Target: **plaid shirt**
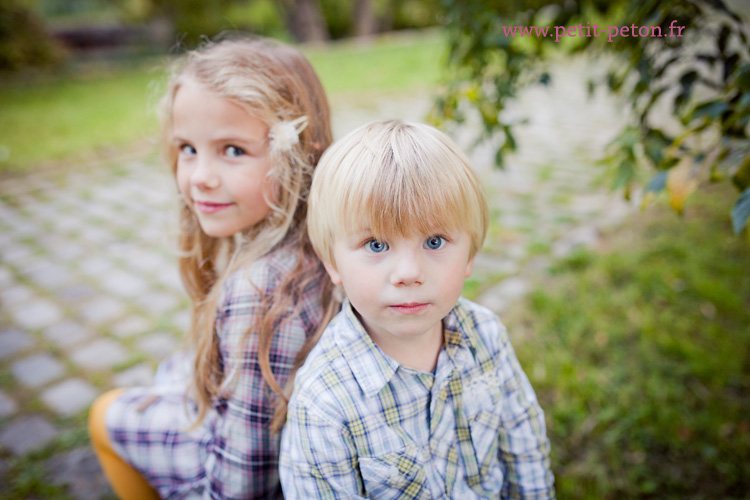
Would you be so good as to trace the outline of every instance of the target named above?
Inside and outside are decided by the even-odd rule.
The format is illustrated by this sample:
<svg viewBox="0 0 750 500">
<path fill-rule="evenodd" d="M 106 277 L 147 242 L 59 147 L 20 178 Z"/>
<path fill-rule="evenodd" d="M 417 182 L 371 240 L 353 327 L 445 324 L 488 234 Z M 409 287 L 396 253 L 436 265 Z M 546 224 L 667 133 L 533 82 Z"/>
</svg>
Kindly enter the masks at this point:
<svg viewBox="0 0 750 500">
<path fill-rule="evenodd" d="M 195 417 L 195 406 L 184 399 L 193 363 L 162 363 L 155 386 L 129 389 L 112 404 L 107 413 L 107 426 L 115 451 L 138 469 L 163 498 L 212 498 L 216 499 L 281 498 L 278 471 L 279 438 L 270 435 L 269 426 L 274 409 L 258 363 L 258 335 L 244 336 L 249 327 L 255 323 L 261 310 L 261 291 L 267 296 L 271 295 L 284 277 L 294 269 L 297 260 L 289 246 L 278 249 L 233 274 L 225 284 L 217 313 L 216 329 L 224 373 L 237 375 L 232 396 L 219 398 L 198 429 L 188 430 Z M 306 337 L 314 332 L 321 318 L 320 297 L 322 278 L 305 290 L 297 305 L 297 313 L 282 319 L 272 340 L 270 355 L 271 368 L 279 384 L 283 386 Z M 310 257 L 309 266 L 319 265 Z"/>
<path fill-rule="evenodd" d="M 514 354 L 506 329 L 490 311 L 463 298 L 444 320 L 444 346 L 440 352 L 434 374 L 406 368 L 382 352 L 367 335 L 347 301 L 339 315 L 333 320 L 297 376 L 281 446 L 281 480 L 286 499 L 374 498 L 378 499 L 497 498 L 551 499 L 555 497 L 544 418 L 533 391 Z"/>
</svg>

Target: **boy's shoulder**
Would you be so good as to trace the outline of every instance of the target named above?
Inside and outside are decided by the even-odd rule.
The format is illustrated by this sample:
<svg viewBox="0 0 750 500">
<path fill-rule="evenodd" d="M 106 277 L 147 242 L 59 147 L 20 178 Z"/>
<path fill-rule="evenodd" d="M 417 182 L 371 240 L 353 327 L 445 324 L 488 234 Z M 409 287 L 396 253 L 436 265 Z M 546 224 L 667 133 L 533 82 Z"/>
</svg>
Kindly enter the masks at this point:
<svg viewBox="0 0 750 500">
<path fill-rule="evenodd" d="M 461 332 L 472 347 L 476 348 L 483 347 L 494 353 L 509 341 L 507 329 L 497 315 L 488 308 L 460 296 L 457 304 L 445 319 L 444 324 L 446 328 Z"/>
</svg>

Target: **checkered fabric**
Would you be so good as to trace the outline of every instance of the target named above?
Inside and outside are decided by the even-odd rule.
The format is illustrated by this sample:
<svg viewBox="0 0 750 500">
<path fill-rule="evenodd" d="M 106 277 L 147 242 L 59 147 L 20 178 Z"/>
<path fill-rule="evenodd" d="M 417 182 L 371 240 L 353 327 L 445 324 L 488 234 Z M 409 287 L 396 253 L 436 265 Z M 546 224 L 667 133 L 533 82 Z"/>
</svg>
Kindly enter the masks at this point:
<svg viewBox="0 0 750 500">
<path fill-rule="evenodd" d="M 231 396 L 219 398 L 198 429 L 188 429 L 194 421 L 195 405 L 185 396 L 190 374 L 176 367 L 193 365 L 168 360 L 160 366 L 158 381 L 153 387 L 130 388 L 109 407 L 107 421 L 110 438 L 117 453 L 136 467 L 157 490 L 162 498 L 210 498 L 219 499 L 282 498 L 278 475 L 279 438 L 270 436 L 269 427 L 274 408 L 261 373 L 257 352 L 258 337 L 252 334 L 245 340 L 245 333 L 256 321 L 261 308 L 261 292 L 268 297 L 297 263 L 291 248 L 282 247 L 233 274 L 225 284 L 219 304 L 216 326 L 224 374 L 236 374 L 234 390 Z M 283 386 L 306 337 L 313 333 L 321 318 L 320 295 L 322 278 L 305 290 L 297 305 L 296 311 L 281 322 L 272 340 L 270 362 L 278 382 Z M 310 257 L 310 266 L 320 265 Z"/>
<path fill-rule="evenodd" d="M 533 391 L 515 356 L 506 329 L 489 310 L 462 298 L 444 320 L 444 342 L 433 374 L 403 367 L 377 347 L 365 331 L 348 301 L 341 312 L 332 322 L 298 374 L 282 439 L 280 474 L 286 499 L 372 498 L 377 499 L 499 498 L 550 499 L 555 497 L 544 418 Z"/>
</svg>

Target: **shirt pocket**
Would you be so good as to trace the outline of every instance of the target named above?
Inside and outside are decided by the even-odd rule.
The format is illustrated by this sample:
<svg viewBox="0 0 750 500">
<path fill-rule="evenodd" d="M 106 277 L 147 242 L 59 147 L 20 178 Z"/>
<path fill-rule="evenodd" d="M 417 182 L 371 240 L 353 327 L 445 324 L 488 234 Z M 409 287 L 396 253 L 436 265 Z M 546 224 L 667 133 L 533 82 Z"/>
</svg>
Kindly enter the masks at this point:
<svg viewBox="0 0 750 500">
<path fill-rule="evenodd" d="M 418 459 L 419 451 L 418 447 L 409 447 L 399 452 L 391 453 L 375 457 L 359 457 L 360 470 L 368 497 L 380 500 L 395 499 L 415 499 L 426 500 L 431 498 L 430 490 L 426 482 L 426 474 Z"/>
<path fill-rule="evenodd" d="M 501 417 L 497 408 L 492 410 L 482 410 L 469 420 L 469 424 L 472 441 L 479 468 L 482 486 L 492 491 L 498 491 L 502 484 L 504 473 L 498 454 L 499 438 L 499 431 L 501 423 Z"/>
</svg>

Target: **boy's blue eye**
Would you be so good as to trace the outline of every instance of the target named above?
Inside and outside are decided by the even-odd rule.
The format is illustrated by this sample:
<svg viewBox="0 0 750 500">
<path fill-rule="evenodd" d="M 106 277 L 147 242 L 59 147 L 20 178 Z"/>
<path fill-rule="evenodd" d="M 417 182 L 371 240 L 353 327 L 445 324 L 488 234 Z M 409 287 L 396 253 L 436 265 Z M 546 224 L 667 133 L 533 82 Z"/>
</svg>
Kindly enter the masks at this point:
<svg viewBox="0 0 750 500">
<path fill-rule="evenodd" d="M 366 245 L 368 250 L 374 253 L 380 253 L 388 249 L 388 244 L 374 239 L 369 241 Z"/>
<path fill-rule="evenodd" d="M 197 154 L 195 148 L 188 144 L 184 144 L 178 147 L 181 154 L 186 155 L 193 155 Z"/>
<path fill-rule="evenodd" d="M 225 149 L 225 154 L 229 157 L 237 157 L 241 156 L 245 154 L 245 151 L 241 148 L 234 146 L 229 145 Z"/>
<path fill-rule="evenodd" d="M 446 241 L 444 237 L 438 236 L 433 236 L 426 239 L 424 246 L 428 249 L 433 250 L 437 250 L 441 248 L 445 245 Z"/>
</svg>

